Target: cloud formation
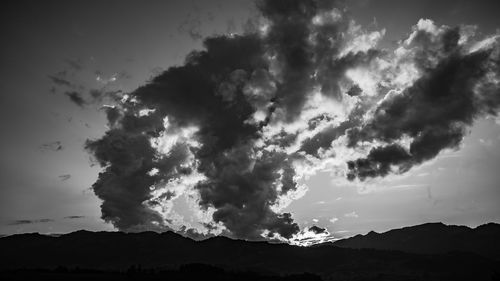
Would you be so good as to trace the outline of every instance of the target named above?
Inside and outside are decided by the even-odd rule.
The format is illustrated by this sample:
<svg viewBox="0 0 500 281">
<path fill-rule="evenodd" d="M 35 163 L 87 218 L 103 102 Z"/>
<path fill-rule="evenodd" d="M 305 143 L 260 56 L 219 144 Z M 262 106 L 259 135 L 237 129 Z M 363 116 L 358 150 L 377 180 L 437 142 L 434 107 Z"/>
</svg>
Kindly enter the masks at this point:
<svg viewBox="0 0 500 281">
<path fill-rule="evenodd" d="M 301 231 L 290 214 L 282 211 L 293 200 L 299 198 L 308 190 L 300 181 L 319 170 L 329 168 L 351 181 L 406 172 L 414 166 L 433 158 L 444 149 L 458 147 L 468 126 L 476 119 L 488 115 L 496 115 L 500 103 L 499 84 L 499 52 L 497 39 L 476 37 L 469 27 L 437 27 L 431 20 L 420 20 L 409 35 L 395 50 L 376 49 L 386 30 L 367 31 L 347 17 L 341 4 L 322 0 L 263 0 L 256 3 L 261 14 L 260 25 L 246 33 L 209 37 L 204 40 L 204 50 L 190 52 L 184 64 L 167 69 L 130 94 L 117 93 L 116 104 L 105 107 L 109 129 L 100 139 L 86 141 L 86 148 L 103 168 L 92 188 L 101 201 L 102 218 L 124 231 L 173 229 L 194 237 L 222 234 L 245 239 L 274 239 L 292 241 L 321 236 L 322 241 L 329 235 L 325 228 L 313 227 Z M 176 201 L 186 200 L 193 213 L 189 219 L 175 211 Z"/>
<path fill-rule="evenodd" d="M 496 115 L 500 101 L 498 83 L 499 73 L 498 48 L 471 48 L 459 43 L 461 39 L 460 29 L 444 27 L 438 28 L 429 20 L 421 20 L 400 50 L 402 56 L 406 56 L 410 53 L 416 68 L 420 75 L 410 86 L 392 95 L 388 94 L 376 107 L 370 119 L 362 125 L 352 129 L 349 133 L 351 146 L 356 146 L 359 142 L 376 140 L 385 143 L 371 149 L 367 157 L 348 162 L 350 179 L 383 176 L 393 171 L 401 173 L 407 171 L 413 166 L 433 158 L 445 148 L 457 148 L 463 138 L 467 128 L 475 119 L 490 114 Z M 407 148 L 400 142 L 403 138 L 407 139 Z"/>
</svg>

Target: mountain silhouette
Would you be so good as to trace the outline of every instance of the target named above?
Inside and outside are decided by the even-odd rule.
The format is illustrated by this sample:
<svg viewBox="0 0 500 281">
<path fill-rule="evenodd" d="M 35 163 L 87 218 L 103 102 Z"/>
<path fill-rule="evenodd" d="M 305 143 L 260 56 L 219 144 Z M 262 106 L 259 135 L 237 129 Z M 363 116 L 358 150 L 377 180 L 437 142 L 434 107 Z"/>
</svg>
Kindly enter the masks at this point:
<svg viewBox="0 0 500 281">
<path fill-rule="evenodd" d="M 136 280 L 178 280 L 198 280 L 214 278 L 220 280 L 322 280 L 390 280 L 496 280 L 499 276 L 500 262 L 497 251 L 499 242 L 492 238 L 498 237 L 498 225 L 490 224 L 473 229 L 437 224 L 427 224 L 379 234 L 371 233 L 335 242 L 303 247 L 265 242 L 255 242 L 216 237 L 201 241 L 195 241 L 171 232 L 160 233 L 150 232 L 134 233 L 77 231 L 72 233 L 55 236 L 36 234 L 20 234 L 0 238 L 0 279 L 5 280 L 63 280 L 80 275 L 82 279 L 109 280 L 119 280 L 130 277 L 131 272 L 141 277 Z M 411 247 L 399 247 L 406 243 L 416 243 Z M 485 250 L 487 243 L 491 243 L 489 252 Z M 352 249 L 369 247 L 378 249 Z M 176 278 L 162 278 L 166 275 Z M 460 243 L 465 246 L 458 249 Z"/>
<path fill-rule="evenodd" d="M 420 225 L 391 230 L 383 233 L 370 232 L 365 235 L 357 235 L 353 237 L 334 242 L 334 246 L 359 249 L 366 248 L 384 250 L 397 250 L 411 253 L 430 254 L 438 254 L 456 251 L 476 253 L 477 254 L 496 259 L 500 259 L 500 224 L 491 223 L 472 228 L 465 226 L 446 225 L 442 223 L 428 223 Z"/>
</svg>

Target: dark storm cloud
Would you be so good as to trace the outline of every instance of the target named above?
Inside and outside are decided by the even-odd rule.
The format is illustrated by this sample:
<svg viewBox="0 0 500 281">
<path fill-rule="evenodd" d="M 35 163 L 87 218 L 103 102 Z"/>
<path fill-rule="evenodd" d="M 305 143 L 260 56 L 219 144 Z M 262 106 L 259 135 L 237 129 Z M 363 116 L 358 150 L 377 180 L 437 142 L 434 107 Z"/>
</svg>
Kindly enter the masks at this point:
<svg viewBox="0 0 500 281">
<path fill-rule="evenodd" d="M 485 80 L 487 73 L 499 70 L 490 50 L 467 52 L 459 43 L 461 29 L 449 28 L 439 33 L 425 28 L 414 29 L 412 40 L 406 41 L 412 51 L 405 60 L 413 62 L 422 75 L 410 86 L 393 95 L 386 94 L 391 90 L 391 82 L 377 83 L 377 95 L 370 97 L 354 82 L 346 78 L 346 71 L 356 68 L 368 68 L 389 54 L 369 46 L 358 52 L 346 38 L 353 33 L 349 20 L 336 2 L 317 0 L 265 0 L 256 3 L 269 28 L 263 33 L 255 31 L 237 35 L 211 37 L 204 40 L 203 50 L 190 52 L 183 65 L 171 67 L 159 73 L 145 84 L 114 105 L 104 107 L 110 128 L 102 138 L 86 141 L 86 148 L 103 168 L 92 188 L 101 201 L 102 218 L 121 230 L 130 231 L 148 229 L 167 230 L 174 219 L 164 215 L 161 208 L 180 196 L 183 178 L 203 176 L 189 187 L 199 197 L 197 202 L 201 210 L 211 211 L 213 223 L 202 222 L 209 234 L 183 226 L 180 230 L 194 237 L 210 235 L 221 224 L 225 235 L 246 239 L 277 238 L 291 239 L 299 230 L 290 213 L 284 213 L 278 207 L 282 198 L 289 199 L 300 187 L 296 180 L 302 176 L 294 164 L 310 157 L 321 158 L 320 149 L 330 149 L 334 140 L 345 136 L 350 147 L 356 148 L 363 142 L 378 143 L 365 156 L 348 162 L 348 179 L 353 180 L 408 171 L 412 166 L 433 158 L 444 148 L 459 146 L 465 128 L 481 115 L 495 113 L 499 104 L 497 85 Z M 346 99 L 355 104 L 345 118 L 336 123 L 336 112 L 324 112 L 307 120 L 300 119 L 316 88 L 320 90 L 322 97 L 340 103 Z M 285 126 L 297 121 L 306 123 L 305 129 L 290 133 L 282 127 L 281 132 L 270 136 L 269 130 L 281 121 Z M 310 227 L 315 234 L 323 234 L 327 231 L 319 227 Z M 409 149 L 401 143 L 403 137 L 410 137 Z M 103 93 L 95 91 L 93 98 L 99 100 Z M 303 131 L 314 132 L 301 139 Z M 257 120 L 255 113 L 261 113 L 265 116 Z M 289 153 L 296 143 L 299 149 Z M 168 139 L 168 145 L 160 143 Z"/>
<path fill-rule="evenodd" d="M 396 144 L 392 144 L 384 147 L 379 147 L 372 149 L 367 157 L 362 159 L 358 159 L 355 161 L 348 162 L 348 167 L 350 171 L 347 177 L 351 180 L 357 177 L 362 180 L 368 177 L 385 176 L 390 172 L 391 165 L 399 165 L 401 172 L 407 171 L 410 167 L 407 165 L 411 165 L 409 161 L 413 158 L 403 147 Z"/>
<path fill-rule="evenodd" d="M 328 232 L 326 228 L 322 228 L 314 225 L 315 226 L 309 227 L 309 231 L 311 231 L 315 233 L 316 234 L 321 234 L 326 233 Z"/>
<path fill-rule="evenodd" d="M 103 107 L 104 111 L 105 111 L 109 126 L 113 127 L 121 116 L 121 113 L 119 109 L 115 107 Z"/>
<path fill-rule="evenodd" d="M 117 108 L 107 108 L 108 121 L 121 128 L 109 132 L 100 140 L 88 142 L 87 147 L 103 165 L 108 165 L 109 172 L 104 172 L 94 187 L 96 193 L 103 201 L 103 217 L 109 220 L 122 229 L 142 223 L 147 219 L 143 217 L 145 209 L 137 211 L 150 192 L 149 187 L 158 181 L 166 181 L 170 175 L 164 170 L 174 169 L 182 164 L 185 159 L 183 153 L 176 158 L 170 153 L 169 161 L 153 163 L 154 151 L 149 143 L 147 135 L 156 135 L 163 126 L 163 119 L 157 117 L 168 116 L 173 127 L 195 125 L 200 128 L 195 137 L 203 145 L 194 152 L 199 162 L 198 172 L 202 172 L 208 178 L 195 187 L 200 193 L 202 207 L 215 207 L 214 220 L 222 223 L 237 237 L 257 238 L 260 231 L 268 229 L 288 237 L 299 229 L 288 214 L 276 214 L 268 206 L 275 202 L 278 194 L 274 189 L 273 182 L 279 179 L 278 170 L 285 159 L 282 155 L 268 155 L 258 160 L 252 159 L 253 151 L 252 142 L 258 137 L 258 126 L 245 122 L 253 112 L 252 106 L 245 98 L 243 91 L 243 82 L 247 81 L 252 73 L 266 67 L 262 57 L 262 46 L 257 35 L 209 38 L 205 42 L 206 51 L 194 52 L 188 57 L 185 66 L 171 68 L 153 79 L 150 84 L 136 90 L 133 94 L 143 107 L 157 109 L 151 116 L 121 115 Z M 121 151 L 114 150 L 114 142 L 127 140 L 132 137 L 142 139 L 140 148 L 132 159 L 144 159 L 141 165 L 131 167 L 132 163 L 122 163 L 128 156 Z M 163 174 L 152 178 L 144 174 L 155 167 L 159 167 Z M 288 171 L 284 179 L 284 193 L 293 188 Z M 127 201 L 123 197 L 133 185 L 139 194 L 133 193 Z M 105 178 L 112 176 L 111 170 L 115 171 L 112 178 L 120 183 L 115 184 Z M 123 204 L 123 208 L 104 208 L 109 204 L 116 205 Z M 125 210 L 136 215 L 135 220 L 131 220 Z M 219 89 L 222 84 L 228 86 L 223 94 Z M 145 182 L 140 189 L 134 181 Z M 126 142 L 122 147 L 129 147 L 135 144 Z M 128 175 L 133 168 L 133 181 Z M 124 181 L 117 179 L 117 174 L 124 177 Z M 111 196 L 115 188 L 116 198 Z"/>
<path fill-rule="evenodd" d="M 358 96 L 362 93 L 362 89 L 357 85 L 353 85 L 349 90 L 347 93 L 349 96 Z"/>
<path fill-rule="evenodd" d="M 345 131 L 351 126 L 345 125 L 348 123 L 343 123 L 339 126 L 331 126 L 325 129 L 312 137 L 305 140 L 302 144 L 301 150 L 302 150 L 308 154 L 312 155 L 317 156 L 318 149 L 323 148 L 330 148 L 332 141 L 345 134 Z"/>
<path fill-rule="evenodd" d="M 267 230 L 278 233 L 284 237 L 289 238 L 298 231 L 298 227 L 292 220 L 289 214 L 276 214 L 269 208 L 269 204 L 274 203 L 279 195 L 275 188 L 276 181 L 280 180 L 279 169 L 286 165 L 286 155 L 267 153 L 256 161 L 251 156 L 247 147 L 242 146 L 238 148 L 212 159 L 212 165 L 206 173 L 211 175 L 209 179 L 201 183 L 196 187 L 200 193 L 202 206 L 212 206 L 217 209 L 213 215 L 214 221 L 221 222 L 237 237 L 258 239 L 262 230 Z M 285 193 L 296 188 L 292 177 L 285 174 L 294 172 L 294 170 L 285 170 L 280 182 L 283 186 L 281 192 Z"/>
<path fill-rule="evenodd" d="M 308 138 L 303 141 L 301 146 L 301 150 L 311 155 L 318 157 L 318 151 L 320 148 L 325 149 L 330 148 L 332 141 L 333 141 L 342 136 L 345 135 L 348 130 L 360 124 L 361 122 L 361 114 L 362 112 L 361 107 L 353 110 L 348 119 L 336 126 L 333 125 L 329 126 L 316 134 L 312 137 Z M 314 120 L 310 120 L 309 124 L 312 128 L 315 126 Z"/>
<path fill-rule="evenodd" d="M 207 178 L 195 186 L 201 197 L 200 204 L 202 208 L 212 207 L 216 209 L 213 215 L 214 222 L 222 222 L 233 236 L 257 239 L 264 230 L 268 230 L 270 235 L 276 233 L 288 238 L 299 230 L 289 214 L 277 214 L 269 207 L 277 202 L 279 196 L 295 190 L 294 171 L 288 162 L 292 160 L 285 154 L 267 151 L 259 157 L 255 157 L 254 143 L 260 136 L 260 125 L 247 122 L 256 110 L 245 94 L 244 88 L 257 80 L 251 78 L 267 74 L 269 66 L 263 55 L 271 47 L 281 55 L 280 61 L 284 64 L 285 81 L 279 85 L 286 88 L 277 91 L 282 98 L 279 103 L 285 103 L 284 107 L 297 108 L 293 103 L 300 103 L 308 87 L 301 86 L 311 73 L 307 36 L 307 25 L 318 8 L 315 2 L 296 2 L 291 6 L 271 1 L 264 1 L 259 3 L 264 15 L 272 21 L 272 33 L 264 41 L 256 34 L 213 37 L 204 41 L 205 50 L 193 52 L 187 57 L 185 65 L 168 69 L 132 94 L 143 107 L 156 109 L 155 116 L 168 116 L 171 127 L 197 126 L 196 139 L 202 146 L 192 151 L 199 162 L 197 170 Z M 106 168 L 94 186 L 95 193 L 103 200 L 103 216 L 122 229 L 144 222 L 145 218 L 140 218 L 145 210 L 131 211 L 148 198 L 150 185 L 165 179 L 152 179 L 144 174 L 153 168 L 154 152 L 147 141 L 147 135 L 156 135 L 163 125 L 163 118 L 143 120 L 148 124 L 132 129 L 141 120 L 134 115 L 121 116 L 117 109 L 107 108 L 109 123 L 122 128 L 109 131 L 101 140 L 87 142 L 87 147 Z M 123 152 L 112 149 L 118 131 L 122 141 L 132 138 L 143 138 L 141 149 L 134 158 L 144 159 L 148 165 L 134 165 L 133 171 L 134 179 L 142 183 L 135 187 L 137 194 L 130 194 L 130 200 L 123 200 L 131 187 L 132 180 L 126 176 L 126 181 L 118 180 L 117 175 L 129 175 L 132 163 L 121 163 L 127 155 L 117 155 Z M 293 79 L 298 89 L 293 89 L 295 97 L 288 98 L 285 93 Z M 279 13 L 290 15 L 292 20 L 281 21 Z M 123 208 L 105 208 L 109 205 L 124 204 Z M 106 178 L 111 177 L 111 168 L 115 171 L 112 178 L 120 183 L 114 183 Z M 295 109 L 289 109 L 287 115 L 296 114 Z M 278 181 L 281 187 L 281 191 L 275 190 Z M 124 148 L 133 145 L 132 143 L 123 143 Z M 114 189 L 119 196 L 111 198 Z M 135 220 L 127 219 L 134 212 Z M 271 101 L 271 94 L 266 101 Z"/>
<path fill-rule="evenodd" d="M 86 148 L 93 153 L 101 165 L 107 167 L 99 174 L 99 178 L 93 185 L 93 189 L 96 195 L 103 201 L 101 205 L 102 217 L 105 221 L 111 221 L 118 229 L 128 230 L 134 226 L 138 226 L 160 220 L 158 215 L 151 211 L 141 203 L 150 198 L 150 187 L 155 181 L 155 177 L 146 175 L 153 167 L 153 160 L 155 157 L 155 152 L 149 143 L 149 139 L 146 135 L 129 133 L 122 129 L 112 129 L 100 140 L 87 142 Z"/>
<path fill-rule="evenodd" d="M 486 114 L 497 114 L 500 98 L 498 88 L 484 89 L 489 83 L 486 74 L 490 72 L 498 73 L 498 60 L 492 59 L 492 49 L 487 49 L 469 53 L 457 49 L 458 29 L 447 29 L 440 38 L 442 49 L 433 49 L 430 42 L 431 36 L 422 31 L 418 32 L 415 39 L 420 47 L 415 58 L 418 66 L 425 72 L 415 83 L 400 94 L 383 101 L 376 110 L 373 118 L 364 127 L 352 129 L 349 133 L 351 145 L 355 146 L 358 141 L 379 140 L 391 143 L 405 136 L 413 138 L 407 150 L 396 144 L 391 144 L 373 149 L 366 158 L 349 162 L 348 167 L 350 171 L 348 176 L 351 180 L 357 177 L 362 180 L 367 177 L 386 176 L 391 170 L 391 166 L 397 167 L 397 172 L 406 172 L 413 166 L 435 157 L 445 148 L 456 148 L 461 142 L 468 126 L 472 125 L 475 119 Z M 442 58 L 436 58 L 436 51 L 441 53 Z"/>
<path fill-rule="evenodd" d="M 341 19 L 325 19 L 323 23 L 316 26 L 310 25 L 314 17 L 331 11 L 336 6 L 335 1 L 294 1 L 257 1 L 257 5 L 263 16 L 270 21 L 269 34 L 265 39 L 265 43 L 270 52 L 276 55 L 277 61 L 280 65 L 279 82 L 275 102 L 284 112 L 286 120 L 292 121 L 299 115 L 308 95 L 318 82 L 323 94 L 340 98 L 340 94 L 337 83 L 346 65 L 353 63 L 358 58 L 347 58 L 348 62 L 334 60 L 339 51 L 341 44 L 341 37 L 347 28 L 347 22 Z"/>
<path fill-rule="evenodd" d="M 281 74 L 282 80 L 276 94 L 276 102 L 286 110 L 286 118 L 289 120 L 294 119 L 297 115 L 305 101 L 305 93 L 309 92 L 311 85 L 310 76 L 313 70 L 313 54 L 308 39 L 310 33 L 308 27 L 312 18 L 316 13 L 316 6 L 314 1 L 259 1 L 257 4 L 264 17 L 270 19 L 271 25 L 266 42 L 272 50 L 276 52 L 279 62 L 283 65 Z"/>
</svg>

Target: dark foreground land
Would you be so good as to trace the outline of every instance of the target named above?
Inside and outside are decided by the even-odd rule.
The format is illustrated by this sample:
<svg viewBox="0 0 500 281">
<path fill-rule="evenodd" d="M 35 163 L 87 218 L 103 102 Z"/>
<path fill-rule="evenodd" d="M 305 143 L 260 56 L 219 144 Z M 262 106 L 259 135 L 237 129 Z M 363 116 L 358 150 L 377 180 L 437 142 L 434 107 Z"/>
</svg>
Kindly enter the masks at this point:
<svg viewBox="0 0 500 281">
<path fill-rule="evenodd" d="M 500 225 L 490 224 L 473 229 L 439 224 L 426 224 L 418 226 L 394 230 L 382 234 L 372 233 L 335 242 L 306 247 L 301 247 L 263 242 L 251 242 L 218 237 L 200 241 L 195 241 L 170 232 L 159 234 L 151 232 L 133 233 L 79 231 L 57 237 L 34 234 L 17 235 L 0 238 L 0 280 L 243 280 L 430 280 L 500 280 Z"/>
</svg>

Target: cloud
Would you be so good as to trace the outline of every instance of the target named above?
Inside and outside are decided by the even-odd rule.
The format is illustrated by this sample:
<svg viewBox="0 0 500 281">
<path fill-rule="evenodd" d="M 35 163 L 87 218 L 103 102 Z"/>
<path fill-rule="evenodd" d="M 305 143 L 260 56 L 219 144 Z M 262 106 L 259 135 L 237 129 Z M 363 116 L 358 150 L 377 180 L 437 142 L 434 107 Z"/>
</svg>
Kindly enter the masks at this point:
<svg viewBox="0 0 500 281">
<path fill-rule="evenodd" d="M 496 115 L 500 102 L 498 79 L 500 73 L 496 59 L 498 52 L 492 49 L 481 49 L 473 52 L 458 43 L 460 36 L 460 30 L 456 28 L 437 28 L 430 20 L 420 22 L 407 40 L 409 49 L 421 75 L 413 84 L 399 93 L 385 98 L 375 109 L 373 117 L 363 125 L 352 129 L 349 133 L 351 145 L 354 146 L 363 141 L 381 141 L 386 143 L 373 148 L 366 157 L 348 162 L 350 179 L 383 176 L 391 172 L 404 173 L 412 167 L 435 157 L 444 149 L 457 149 L 465 134 L 467 127 L 471 125 L 475 119 L 488 114 Z M 409 144 L 406 148 L 398 142 L 405 138 L 409 139 Z"/>
<path fill-rule="evenodd" d="M 330 234 L 326 228 L 316 226 L 312 226 L 302 230 L 293 236 L 289 241 L 290 244 L 301 246 L 309 246 L 315 244 L 323 243 L 328 242 L 335 240 L 335 238 Z"/>
<path fill-rule="evenodd" d="M 147 172 L 153 168 L 153 160 L 155 157 L 155 151 L 151 146 L 148 137 L 144 135 L 125 131 L 126 130 L 117 128 L 108 131 L 102 139 L 93 142 L 87 141 L 86 148 L 94 154 L 100 164 L 106 167 L 104 171 L 99 175 L 99 179 L 93 185 L 93 189 L 96 194 L 103 202 L 101 206 L 102 214 L 102 218 L 107 221 L 112 221 L 118 229 L 127 230 L 135 226 L 139 226 L 145 224 L 154 227 L 154 222 L 162 221 L 159 215 L 145 206 L 142 202 L 152 197 L 150 187 L 155 181 L 155 176 L 148 176 Z M 165 171 L 166 174 L 171 171 Z"/>
<path fill-rule="evenodd" d="M 325 229 L 327 228 L 322 228 L 317 226 L 313 226 L 309 228 L 309 231 L 311 231 L 315 233 L 316 234 L 320 234 L 329 232 Z"/>
<path fill-rule="evenodd" d="M 71 215 L 73 216 L 69 216 L 63 217 L 66 219 L 79 219 L 86 218 L 86 216 L 80 215 Z"/>
<path fill-rule="evenodd" d="M 88 103 L 81 97 L 80 93 L 79 93 L 75 91 L 67 91 L 69 92 L 65 92 L 64 94 L 69 97 L 70 101 L 79 106 L 79 107 L 83 107 Z"/>
<path fill-rule="evenodd" d="M 20 225 L 33 224 L 44 223 L 53 222 L 53 220 L 51 219 L 43 218 L 45 219 L 29 220 L 16 220 L 9 223 L 9 225 Z"/>
<path fill-rule="evenodd" d="M 329 220 L 332 224 L 333 224 L 339 220 L 338 218 L 334 217 Z"/>
<path fill-rule="evenodd" d="M 337 1 L 299 0 L 290 1 L 262 0 L 256 3 L 262 17 L 259 28 L 242 34 L 221 35 L 203 39 L 203 49 L 191 52 L 183 64 L 160 71 L 146 84 L 131 92 L 111 99 L 112 104 L 105 106 L 109 129 L 101 138 L 87 141 L 85 147 L 103 169 L 92 188 L 101 201 L 102 218 L 124 231 L 173 229 L 194 237 L 224 234 L 232 237 L 250 239 L 273 239 L 285 241 L 323 241 L 329 237 L 319 227 L 300 230 L 290 213 L 282 212 L 290 202 L 303 196 L 308 187 L 300 182 L 316 172 L 327 169 L 352 181 L 407 172 L 413 167 L 431 159 L 447 148 L 458 149 L 465 132 L 475 119 L 488 115 L 496 115 L 500 102 L 497 40 L 490 40 L 478 46 L 475 37 L 459 28 L 439 27 L 429 20 L 421 20 L 413 27 L 409 36 L 392 51 L 377 49 L 377 44 L 385 34 L 384 30 L 367 31 L 353 22 Z M 197 223 L 175 212 L 174 207 L 180 197 L 191 200 Z M 357 214 L 353 212 L 343 216 L 355 218 Z"/>
<path fill-rule="evenodd" d="M 113 103 L 123 98 L 122 92 L 114 82 L 123 79 L 130 79 L 133 77 L 126 71 L 116 72 L 106 77 L 101 71 L 93 71 L 89 69 L 85 72 L 83 59 L 67 59 L 63 61 L 67 64 L 66 69 L 60 71 L 52 75 L 47 75 L 53 84 L 50 91 L 54 93 L 60 92 L 67 97 L 74 104 L 82 108 L 92 105 L 102 105 L 102 103 Z M 89 75 L 95 75 L 95 80 L 89 79 Z M 96 89 L 96 81 L 98 84 Z M 93 87 L 88 85 L 94 85 Z"/>
<path fill-rule="evenodd" d="M 71 175 L 69 174 L 63 174 L 65 175 L 60 175 L 59 178 L 61 181 L 65 181 L 71 178 Z"/>
<path fill-rule="evenodd" d="M 61 142 L 62 141 L 53 141 L 55 142 L 50 142 L 42 144 L 40 147 L 41 150 L 44 151 L 48 150 L 55 151 L 59 151 L 63 149 L 64 148 Z"/>
<path fill-rule="evenodd" d="M 62 86 L 71 87 L 73 86 L 72 83 L 67 80 L 63 78 L 49 75 L 50 76 L 48 76 L 53 83 L 58 86 Z"/>
</svg>

